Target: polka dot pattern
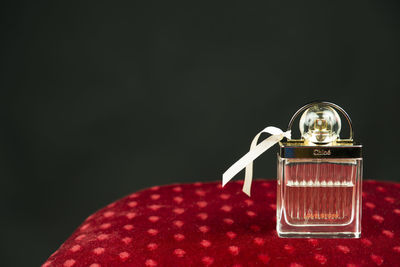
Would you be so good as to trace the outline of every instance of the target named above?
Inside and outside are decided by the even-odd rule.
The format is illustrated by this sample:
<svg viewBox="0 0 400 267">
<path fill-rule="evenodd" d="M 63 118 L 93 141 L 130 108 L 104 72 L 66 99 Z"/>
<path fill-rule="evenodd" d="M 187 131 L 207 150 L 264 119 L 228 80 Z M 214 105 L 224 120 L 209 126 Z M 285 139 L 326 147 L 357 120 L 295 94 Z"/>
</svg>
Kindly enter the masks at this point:
<svg viewBox="0 0 400 267">
<path fill-rule="evenodd" d="M 68 267 L 140 266 L 152 267 L 169 266 L 197 266 L 201 267 L 214 266 L 242 267 L 249 266 L 272 266 L 295 267 L 318 266 L 400 266 L 400 184 L 372 181 L 363 182 L 362 225 L 362 237 L 358 239 L 286 239 L 278 237 L 275 230 L 276 218 L 276 181 L 258 180 L 253 183 L 251 199 L 241 192 L 242 181 L 230 183 L 222 189 L 220 182 L 156 186 L 130 195 L 109 205 L 87 218 L 72 235 L 42 266 L 47 267 L 61 266 Z"/>
</svg>

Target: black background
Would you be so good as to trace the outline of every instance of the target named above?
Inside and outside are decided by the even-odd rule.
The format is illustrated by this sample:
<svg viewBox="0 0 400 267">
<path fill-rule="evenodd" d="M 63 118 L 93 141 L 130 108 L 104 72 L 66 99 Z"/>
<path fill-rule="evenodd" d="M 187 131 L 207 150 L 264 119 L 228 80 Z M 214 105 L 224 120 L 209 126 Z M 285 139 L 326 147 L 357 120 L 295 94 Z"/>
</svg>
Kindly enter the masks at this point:
<svg viewBox="0 0 400 267">
<path fill-rule="evenodd" d="M 1 257 L 3 266 L 37 266 L 45 261 L 87 216 L 107 204 L 130 193 L 149 186 L 183 182 L 221 180 L 221 174 L 247 150 L 254 135 L 269 124 L 285 129 L 292 114 L 302 105 L 315 99 L 329 100 L 342 106 L 353 119 L 356 139 L 365 146 L 364 179 L 400 180 L 398 175 L 400 59 L 400 6 L 396 1 L 307 3 L 284 3 L 280 1 L 244 2 L 210 2 L 132 1 L 121 3 L 53 1 L 45 2 L 30 1 L 23 3 L 9 1 L 8 6 L 1 7 L 1 146 L 0 151 L 1 221 Z M 255 164 L 255 177 L 276 178 L 275 149 L 258 158 Z"/>
</svg>

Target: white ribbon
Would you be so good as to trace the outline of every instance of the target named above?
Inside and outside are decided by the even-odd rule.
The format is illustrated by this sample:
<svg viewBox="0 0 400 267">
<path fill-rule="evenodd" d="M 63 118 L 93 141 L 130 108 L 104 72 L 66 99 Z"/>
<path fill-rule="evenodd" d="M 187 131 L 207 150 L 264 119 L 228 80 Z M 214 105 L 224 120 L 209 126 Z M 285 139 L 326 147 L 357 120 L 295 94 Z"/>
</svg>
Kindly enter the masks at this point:
<svg viewBox="0 0 400 267">
<path fill-rule="evenodd" d="M 279 128 L 271 126 L 267 127 L 255 136 L 251 144 L 249 152 L 246 154 L 230 167 L 223 175 L 222 186 L 224 186 L 238 173 L 244 168 L 246 168 L 244 181 L 243 188 L 243 192 L 250 196 L 251 187 L 253 171 L 253 161 L 272 146 L 277 143 L 285 137 L 289 139 L 291 138 L 291 130 L 284 132 Z M 264 132 L 272 135 L 257 145 L 258 140 L 260 136 Z"/>
</svg>

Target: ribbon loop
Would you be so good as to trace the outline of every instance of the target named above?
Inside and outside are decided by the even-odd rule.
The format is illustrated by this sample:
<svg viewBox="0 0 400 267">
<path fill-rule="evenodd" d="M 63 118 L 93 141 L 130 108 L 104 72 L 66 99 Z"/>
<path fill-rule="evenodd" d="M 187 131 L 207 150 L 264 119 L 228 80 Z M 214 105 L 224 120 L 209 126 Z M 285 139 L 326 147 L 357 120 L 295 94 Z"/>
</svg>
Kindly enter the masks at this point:
<svg viewBox="0 0 400 267">
<path fill-rule="evenodd" d="M 245 177 L 242 191 L 250 196 L 251 187 L 253 171 L 253 161 L 272 146 L 277 143 L 285 137 L 289 139 L 291 138 L 291 131 L 289 130 L 285 132 L 278 128 L 277 127 L 269 126 L 257 134 L 254 138 L 251 144 L 249 152 L 246 154 L 230 167 L 223 175 L 222 186 L 224 186 L 238 173 L 244 168 L 246 168 Z M 262 133 L 268 133 L 272 135 L 258 144 L 258 140 Z"/>
</svg>

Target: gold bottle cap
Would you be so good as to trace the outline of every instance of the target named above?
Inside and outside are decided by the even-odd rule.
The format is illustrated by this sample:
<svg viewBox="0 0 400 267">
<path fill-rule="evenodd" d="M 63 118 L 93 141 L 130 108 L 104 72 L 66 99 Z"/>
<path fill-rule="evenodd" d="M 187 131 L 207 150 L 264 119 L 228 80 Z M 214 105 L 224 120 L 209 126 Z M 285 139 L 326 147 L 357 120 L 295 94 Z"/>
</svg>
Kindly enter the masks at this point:
<svg viewBox="0 0 400 267">
<path fill-rule="evenodd" d="M 295 113 L 289 123 L 288 130 L 291 130 L 294 120 L 302 113 L 299 124 L 301 139 L 289 139 L 284 142 L 280 142 L 280 156 L 284 158 L 361 158 L 362 154 L 362 146 L 358 144 L 353 144 L 353 129 L 351 120 L 347 113 L 338 105 L 328 102 L 313 102 L 302 107 Z M 337 111 L 340 111 L 347 121 L 349 125 L 350 135 L 349 139 L 340 139 L 341 124 L 341 120 Z"/>
</svg>

